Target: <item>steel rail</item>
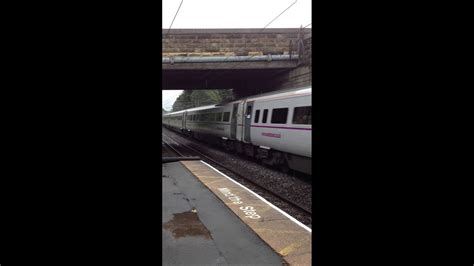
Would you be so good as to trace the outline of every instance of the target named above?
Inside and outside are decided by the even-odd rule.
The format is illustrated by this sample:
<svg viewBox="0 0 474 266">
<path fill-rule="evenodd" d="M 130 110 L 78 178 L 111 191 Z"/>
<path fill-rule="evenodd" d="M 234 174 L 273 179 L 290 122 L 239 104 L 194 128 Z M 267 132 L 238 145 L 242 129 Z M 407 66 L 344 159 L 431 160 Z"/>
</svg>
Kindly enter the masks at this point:
<svg viewBox="0 0 474 266">
<path fill-rule="evenodd" d="M 231 169 L 217 161 L 197 150 L 181 142 L 177 141 L 173 138 L 167 135 L 165 136 L 167 137 L 175 142 L 180 144 L 184 147 L 196 153 L 201 157 L 219 166 L 223 168 L 241 178 L 249 182 L 259 188 L 265 191 L 279 199 L 291 205 L 296 207 L 307 214 L 311 215 L 312 213 L 311 211 L 289 199 L 274 192 L 270 190 L 250 179 Z"/>
<path fill-rule="evenodd" d="M 162 143 L 164 144 L 171 150 L 180 156 L 183 157 L 184 155 L 176 149 L 169 143 L 165 141 L 162 138 Z"/>
</svg>

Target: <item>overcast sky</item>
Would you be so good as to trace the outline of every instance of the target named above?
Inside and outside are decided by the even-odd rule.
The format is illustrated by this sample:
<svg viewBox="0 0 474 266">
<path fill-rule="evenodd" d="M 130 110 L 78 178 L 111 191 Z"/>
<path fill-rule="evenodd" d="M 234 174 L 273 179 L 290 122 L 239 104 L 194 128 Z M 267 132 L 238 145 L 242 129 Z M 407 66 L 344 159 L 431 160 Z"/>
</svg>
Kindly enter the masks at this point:
<svg viewBox="0 0 474 266">
<path fill-rule="evenodd" d="M 278 18 L 270 24 L 267 28 L 298 28 L 301 26 L 311 28 L 312 25 L 306 26 L 312 22 L 311 17 L 311 0 L 183 0 L 181 7 L 172 25 L 171 29 L 226 28 L 263 28 L 290 5 L 296 1 L 296 3 L 292 6 Z M 168 30 L 182 0 L 162 0 L 162 27 Z M 163 91 L 162 96 L 162 102 L 164 110 L 169 110 L 176 99 L 182 91 Z"/>
<path fill-rule="evenodd" d="M 184 0 L 171 28 L 263 28 L 290 5 L 295 2 L 295 0 Z M 294 5 L 266 28 L 297 28 L 302 25 L 303 27 L 311 23 L 311 0 L 297 0 Z M 162 27 L 168 29 L 182 0 L 162 0 L 162 7 L 163 16 Z"/>
</svg>

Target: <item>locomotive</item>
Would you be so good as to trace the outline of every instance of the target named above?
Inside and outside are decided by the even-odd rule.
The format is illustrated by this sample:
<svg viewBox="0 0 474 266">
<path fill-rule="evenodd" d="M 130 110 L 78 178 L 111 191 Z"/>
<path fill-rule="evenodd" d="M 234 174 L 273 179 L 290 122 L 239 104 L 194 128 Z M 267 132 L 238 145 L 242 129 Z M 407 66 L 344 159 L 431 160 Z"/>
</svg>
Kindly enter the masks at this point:
<svg viewBox="0 0 474 266">
<path fill-rule="evenodd" d="M 163 125 L 172 129 L 199 139 L 217 143 L 229 151 L 240 153 L 260 160 L 265 164 L 278 167 L 284 170 L 292 169 L 307 174 L 312 174 L 312 157 L 311 148 L 312 122 L 311 86 L 291 89 L 275 91 L 259 95 L 255 95 L 225 103 L 198 107 L 170 113 L 163 116 Z"/>
</svg>

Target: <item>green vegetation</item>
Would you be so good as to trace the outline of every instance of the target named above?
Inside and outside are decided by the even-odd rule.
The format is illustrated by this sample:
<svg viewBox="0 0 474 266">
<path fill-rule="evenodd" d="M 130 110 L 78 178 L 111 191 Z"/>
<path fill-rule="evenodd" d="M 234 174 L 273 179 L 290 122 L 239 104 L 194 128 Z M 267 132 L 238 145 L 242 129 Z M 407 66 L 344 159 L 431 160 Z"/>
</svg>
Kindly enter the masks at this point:
<svg viewBox="0 0 474 266">
<path fill-rule="evenodd" d="M 232 100 L 234 99 L 232 90 L 184 90 L 183 92 L 177 99 L 173 105 L 172 110 L 177 111 L 190 108 L 202 106 L 216 104 L 226 101 Z"/>
</svg>

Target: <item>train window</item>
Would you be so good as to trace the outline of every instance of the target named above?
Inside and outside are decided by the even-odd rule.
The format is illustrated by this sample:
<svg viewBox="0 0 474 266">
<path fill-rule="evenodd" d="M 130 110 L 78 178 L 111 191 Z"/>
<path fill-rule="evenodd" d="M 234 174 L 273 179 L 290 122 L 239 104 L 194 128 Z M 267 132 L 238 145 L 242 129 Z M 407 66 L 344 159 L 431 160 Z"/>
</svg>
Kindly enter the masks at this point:
<svg viewBox="0 0 474 266">
<path fill-rule="evenodd" d="M 311 117 L 312 111 L 311 113 L 312 107 L 310 106 L 306 106 L 308 107 L 295 107 L 294 110 L 293 120 L 293 124 L 311 124 Z"/>
<path fill-rule="evenodd" d="M 216 121 L 221 121 L 222 119 L 222 113 L 218 113 L 216 116 Z"/>
<path fill-rule="evenodd" d="M 278 108 L 273 110 L 272 112 L 271 123 L 280 124 L 286 124 L 288 112 L 288 108 Z"/>
<path fill-rule="evenodd" d="M 209 113 L 209 121 L 215 121 L 215 113 L 211 113 L 210 115 Z"/>
<path fill-rule="evenodd" d="M 223 119 L 224 122 L 228 122 L 230 117 L 230 112 L 224 112 Z"/>
<path fill-rule="evenodd" d="M 260 110 L 256 110 L 255 116 L 254 123 L 258 123 L 259 118 Z"/>
<path fill-rule="evenodd" d="M 264 109 L 262 120 L 262 123 L 266 123 L 267 121 L 268 109 Z"/>
</svg>

